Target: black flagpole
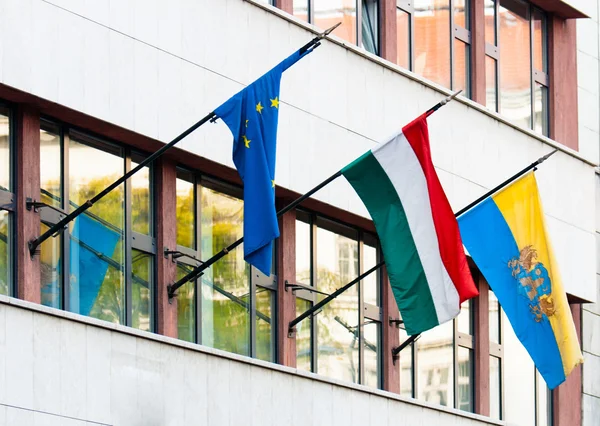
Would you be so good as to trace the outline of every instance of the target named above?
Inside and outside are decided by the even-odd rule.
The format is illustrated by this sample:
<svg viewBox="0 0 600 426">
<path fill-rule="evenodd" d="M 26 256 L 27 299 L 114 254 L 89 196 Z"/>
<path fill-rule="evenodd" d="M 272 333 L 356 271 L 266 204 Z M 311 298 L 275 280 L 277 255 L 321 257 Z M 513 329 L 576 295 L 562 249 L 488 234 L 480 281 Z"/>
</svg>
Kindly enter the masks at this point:
<svg viewBox="0 0 600 426">
<path fill-rule="evenodd" d="M 67 215 L 62 219 L 37 238 L 29 241 L 28 245 L 31 257 L 37 254 L 38 248 L 41 244 L 49 238 L 54 236 L 66 227 L 66 225 L 95 204 L 110 192 L 144 167 L 151 163 L 172 147 L 208 121 L 214 122 L 217 118 L 214 112 L 211 112 L 182 133 L 170 142 L 155 152 L 144 160 L 134 168 L 118 179 L 92 198 L 85 202 L 75 210 Z M 342 23 L 340 22 L 319 35 L 300 48 L 301 55 L 310 49 L 315 49 L 321 44 L 320 41 L 338 27 Z"/>
<path fill-rule="evenodd" d="M 480 197 L 456 213 L 455 218 L 460 216 L 486 199 L 498 191 L 514 181 L 532 169 L 535 171 L 538 165 L 542 163 L 559 150 L 555 148 L 555 150 L 541 157 L 497 186 Z M 407 340 L 397 347 L 392 349 L 392 356 L 395 361 L 402 350 L 419 338 L 420 334 L 411 335 Z"/>
<path fill-rule="evenodd" d="M 222 258 L 238 246 L 244 241 L 242 237 L 222 250 L 194 269 L 189 273 L 171 285 L 167 286 L 168 297 L 170 301 L 176 295 L 176 291 L 187 282 L 195 279 L 202 275 L 203 271 Z M 277 213 L 277 218 L 294 208 L 325 186 L 342 175 L 342 171 L 340 170 L 288 205 Z M 453 100 L 463 90 L 459 90 L 441 101 L 426 112 L 428 116 L 444 105 Z M 326 31 L 325 35 L 334 30 L 339 24 Z M 318 42 L 318 37 L 310 42 Z"/>
</svg>

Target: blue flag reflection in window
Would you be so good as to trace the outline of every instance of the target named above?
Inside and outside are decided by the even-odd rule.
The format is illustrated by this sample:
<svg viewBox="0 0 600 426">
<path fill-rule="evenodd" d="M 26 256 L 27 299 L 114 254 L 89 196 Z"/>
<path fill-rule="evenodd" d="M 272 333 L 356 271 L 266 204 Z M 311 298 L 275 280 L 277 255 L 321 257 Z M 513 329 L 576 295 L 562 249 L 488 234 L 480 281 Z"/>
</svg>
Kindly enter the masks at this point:
<svg viewBox="0 0 600 426">
<path fill-rule="evenodd" d="M 114 253 L 117 243 L 121 237 L 119 233 L 87 215 L 82 213 L 75 221 L 70 240 L 70 275 L 71 279 L 70 288 L 70 310 L 84 315 L 89 316 L 97 298 L 107 272 L 109 264 L 103 257 L 111 258 Z"/>
<path fill-rule="evenodd" d="M 215 114 L 226 123 L 234 137 L 233 150 L 233 160 L 244 185 L 244 256 L 246 261 L 269 277 L 272 259 L 272 241 L 279 236 L 279 232 L 275 206 L 275 171 L 277 126 L 278 120 L 280 83 L 282 73 L 312 50 L 302 53 L 298 50 L 261 77 L 231 98 L 215 110 Z"/>
</svg>

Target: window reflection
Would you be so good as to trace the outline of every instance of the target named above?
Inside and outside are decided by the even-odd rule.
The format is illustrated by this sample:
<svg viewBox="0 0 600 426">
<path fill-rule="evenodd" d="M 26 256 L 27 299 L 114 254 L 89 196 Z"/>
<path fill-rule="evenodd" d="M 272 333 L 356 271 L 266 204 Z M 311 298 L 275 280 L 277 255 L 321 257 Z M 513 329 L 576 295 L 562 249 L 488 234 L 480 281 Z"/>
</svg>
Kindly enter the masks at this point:
<svg viewBox="0 0 600 426">
<path fill-rule="evenodd" d="M 498 88 L 497 79 L 497 62 L 493 57 L 485 56 L 486 76 L 486 104 L 487 108 L 493 111 L 497 111 L 497 92 Z"/>
<path fill-rule="evenodd" d="M 10 255 L 10 241 L 12 240 L 10 232 L 10 217 L 8 212 L 0 209 L 0 294 L 9 295 L 10 269 L 11 260 Z"/>
<path fill-rule="evenodd" d="M 453 4 L 454 10 L 454 24 L 462 27 L 466 29 L 470 29 L 469 8 L 469 0 L 454 0 Z"/>
<path fill-rule="evenodd" d="M 533 27 L 533 62 L 534 68 L 540 71 L 547 72 L 546 43 L 545 35 L 546 31 L 545 27 L 546 23 L 544 14 L 535 8 L 532 15 Z"/>
<path fill-rule="evenodd" d="M 380 340 L 381 332 L 381 324 L 373 321 L 365 320 L 364 331 L 364 362 L 365 366 L 364 371 L 365 376 L 364 383 L 368 386 L 375 388 L 379 388 L 379 370 L 381 346 Z"/>
<path fill-rule="evenodd" d="M 56 130 L 40 130 L 40 156 L 43 160 L 40 164 L 40 198 L 42 202 L 59 209 L 63 209 L 62 188 L 62 146 L 60 136 Z M 62 269 L 59 264 L 61 257 L 61 250 L 63 238 L 62 233 L 41 243 L 40 266 L 41 292 L 41 304 L 60 309 L 62 308 L 62 290 L 63 284 Z M 46 232 L 51 224 L 41 223 L 41 234 Z"/>
<path fill-rule="evenodd" d="M 485 31 L 485 42 L 490 44 L 496 46 L 497 42 L 496 35 L 496 0 L 484 0 Z"/>
<path fill-rule="evenodd" d="M 150 170 L 148 167 L 144 167 L 131 177 L 131 188 L 132 231 L 147 235 L 151 235 L 151 211 Z M 138 163 L 132 161 L 131 165 L 131 169 L 137 167 Z"/>
<path fill-rule="evenodd" d="M 513 329 L 504 313 L 502 313 L 503 331 L 503 346 L 505 359 L 510 361 L 504 362 L 504 409 L 506 409 L 502 418 L 512 425 L 519 426 L 527 426 L 535 424 L 535 401 L 534 364 L 527 352 L 514 333 Z"/>
<path fill-rule="evenodd" d="M 314 23 L 318 28 L 327 29 L 341 21 L 343 23 L 332 33 L 351 43 L 356 44 L 356 0 L 314 0 Z"/>
<path fill-rule="evenodd" d="M 454 39 L 454 65 L 453 69 L 454 77 L 454 90 L 463 90 L 463 94 L 465 97 L 469 97 L 470 90 L 469 81 L 469 60 L 470 62 L 469 53 L 469 45 L 458 39 Z"/>
<path fill-rule="evenodd" d="M 411 69 L 410 62 L 410 16 L 411 15 L 397 7 L 396 12 L 397 34 L 397 64 L 402 67 L 407 69 Z"/>
<path fill-rule="evenodd" d="M 490 289 L 488 293 L 489 307 L 489 335 L 490 341 L 496 343 L 501 344 L 500 333 L 500 322 L 501 320 L 499 303 L 495 295 L 491 289 Z"/>
<path fill-rule="evenodd" d="M 413 368 L 414 368 L 413 361 L 413 343 L 404 349 L 399 353 L 400 369 L 400 395 L 407 397 L 414 397 Z M 399 330 L 400 338 L 400 344 L 407 340 L 408 336 L 403 328 Z"/>
<path fill-rule="evenodd" d="M 193 178 L 189 173 L 178 171 L 177 173 L 176 188 L 177 244 L 189 248 L 195 248 L 195 193 L 194 189 Z"/>
<path fill-rule="evenodd" d="M 324 307 L 322 312 L 317 316 L 318 338 L 317 368 L 320 374 L 352 382 L 358 382 L 358 362 L 359 338 L 358 291 L 357 287 L 353 286 Z M 330 294 L 354 278 L 358 275 L 358 245 L 357 241 L 319 227 L 317 231 L 317 243 L 319 249 L 317 253 L 317 290 Z"/>
<path fill-rule="evenodd" d="M 307 22 L 309 21 L 308 12 L 309 14 L 309 0 L 293 0 L 293 15 L 298 18 Z"/>
<path fill-rule="evenodd" d="M 539 133 L 546 135 L 550 134 L 549 133 L 548 124 L 548 88 L 536 82 L 534 90 L 534 130 Z"/>
<path fill-rule="evenodd" d="M 453 322 L 451 321 L 423 333 L 417 344 L 418 356 L 418 398 L 433 403 L 451 407 L 454 405 L 453 340 Z"/>
<path fill-rule="evenodd" d="M 297 368 L 308 371 L 312 370 L 311 362 L 312 354 L 311 331 L 312 318 L 308 317 L 296 325 L 296 334 Z M 296 317 L 307 311 L 312 306 L 310 302 L 296 297 Z"/>
<path fill-rule="evenodd" d="M 116 323 L 123 323 L 124 319 L 124 243 L 124 189 L 122 184 L 76 219 L 70 226 L 70 272 L 69 307 L 71 311 Z M 98 193 L 124 173 L 124 165 L 122 157 L 106 152 L 83 143 L 71 137 L 69 148 L 69 180 L 71 211 Z"/>
<path fill-rule="evenodd" d="M 177 290 L 178 327 L 178 338 L 190 342 L 196 342 L 196 312 L 195 281 L 191 281 L 186 283 Z M 177 280 L 183 278 L 187 273 L 191 272 L 192 267 L 178 263 L 177 266 Z"/>
<path fill-rule="evenodd" d="M 450 87 L 450 8 L 449 0 L 414 0 L 415 18 L 414 40 L 415 50 L 415 59 L 414 68 L 415 72 L 445 87 Z"/>
<path fill-rule="evenodd" d="M 202 278 L 202 344 L 242 355 L 250 355 L 250 319 L 249 315 L 250 301 L 249 271 L 243 256 L 243 249 L 241 245 L 207 270 Z M 243 236 L 243 201 L 202 186 L 201 193 L 201 251 L 203 259 L 207 259 Z"/>
<path fill-rule="evenodd" d="M 361 0 L 362 4 L 361 31 L 362 29 L 362 47 L 372 53 L 378 54 L 379 50 L 379 39 L 378 26 L 379 22 L 378 15 L 378 0 Z"/>
<path fill-rule="evenodd" d="M 490 365 L 489 369 L 490 381 L 490 417 L 500 420 L 502 418 L 501 415 L 501 361 L 499 357 L 490 356 Z"/>
<path fill-rule="evenodd" d="M 275 362 L 275 342 L 273 336 L 274 329 L 272 320 L 273 300 L 273 291 L 258 287 L 256 293 L 256 358 L 268 361 Z"/>
<path fill-rule="evenodd" d="M 151 292 L 150 287 L 153 280 L 153 262 L 154 256 L 134 249 L 132 253 L 132 327 L 146 331 L 151 331 L 150 315 L 151 307 Z"/>
<path fill-rule="evenodd" d="M 459 346 L 457 350 L 458 361 L 457 382 L 458 404 L 457 408 L 466 411 L 473 412 L 473 373 L 472 375 L 473 367 L 473 357 L 472 350 Z"/>
<path fill-rule="evenodd" d="M 11 169 L 10 165 L 11 161 L 9 146 L 10 126 L 8 114 L 4 112 L 4 109 L 0 109 L 0 190 L 11 190 L 10 181 L 10 173 Z"/>
<path fill-rule="evenodd" d="M 362 280 L 363 290 L 364 302 L 370 304 L 375 305 L 379 305 L 378 282 L 379 271 L 375 271 Z M 365 244 L 363 246 L 363 256 L 362 260 L 363 264 L 363 271 L 367 271 L 372 268 L 377 264 L 377 249 L 369 245 Z"/>
<path fill-rule="evenodd" d="M 310 225 L 302 221 L 298 220 L 296 222 L 296 252 L 295 250 L 296 258 L 296 278 L 297 282 L 307 285 L 311 285 L 311 281 L 310 272 L 311 268 L 310 261 L 311 252 L 310 243 Z"/>
<path fill-rule="evenodd" d="M 552 393 L 548 388 L 546 383 L 537 369 L 535 374 L 536 384 L 536 406 L 537 426 L 552 426 L 552 417 L 551 413 L 552 405 Z"/>
<path fill-rule="evenodd" d="M 499 7 L 500 45 L 501 66 L 500 77 L 501 113 L 514 122 L 527 128 L 531 128 L 531 59 L 529 13 L 529 6 L 517 0 L 502 0 Z"/>
</svg>

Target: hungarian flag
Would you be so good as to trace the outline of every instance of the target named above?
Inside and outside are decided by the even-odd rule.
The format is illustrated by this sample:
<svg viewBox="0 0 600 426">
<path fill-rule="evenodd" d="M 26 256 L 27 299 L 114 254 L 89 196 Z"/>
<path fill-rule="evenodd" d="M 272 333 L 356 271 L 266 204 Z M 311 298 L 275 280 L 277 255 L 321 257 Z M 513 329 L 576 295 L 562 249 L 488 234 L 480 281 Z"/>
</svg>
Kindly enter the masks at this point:
<svg viewBox="0 0 600 426">
<path fill-rule="evenodd" d="M 459 314 L 462 302 L 479 294 L 470 273 L 459 232 L 458 225 L 434 168 L 431 158 L 426 115 L 422 115 L 402 129 L 401 133 L 385 143 L 368 152 L 344 168 L 342 172 L 365 204 L 373 220 L 380 239 L 391 286 L 408 335 L 420 333 L 452 319 Z"/>
</svg>

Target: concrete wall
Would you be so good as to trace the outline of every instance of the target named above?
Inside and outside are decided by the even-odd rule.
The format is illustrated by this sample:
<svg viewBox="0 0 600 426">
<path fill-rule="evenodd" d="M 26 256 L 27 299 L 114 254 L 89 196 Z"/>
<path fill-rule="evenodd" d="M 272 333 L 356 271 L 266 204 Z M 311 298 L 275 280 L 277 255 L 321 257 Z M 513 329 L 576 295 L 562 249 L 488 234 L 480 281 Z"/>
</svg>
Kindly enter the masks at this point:
<svg viewBox="0 0 600 426">
<path fill-rule="evenodd" d="M 39 426 L 122 425 L 126 426 L 173 425 L 249 425 L 404 426 L 428 425 L 445 426 L 477 426 L 502 424 L 479 416 L 403 398 L 394 394 L 331 380 L 308 373 L 119 326 L 1 296 L 0 301 L 0 425 Z"/>
<path fill-rule="evenodd" d="M 600 6 L 600 0 L 571 0 L 570 3 L 588 15 L 591 19 L 579 20 L 577 24 L 578 97 L 579 103 L 579 140 L 581 153 L 597 160 L 600 156 L 600 135 L 599 131 L 600 113 L 600 96 L 599 83 L 600 79 L 599 64 L 599 48 L 600 32 L 599 28 Z M 583 305 L 582 320 L 582 345 L 584 354 L 582 407 L 583 411 L 583 426 L 596 426 L 600 417 L 600 350 L 600 303 Z M 598 208 L 600 204 L 600 174 L 596 178 L 596 236 L 597 246 L 600 247 L 600 212 Z M 596 290 L 600 296 L 600 250 L 596 255 L 597 265 Z"/>
<path fill-rule="evenodd" d="M 260 7 L 244 0 L 87 0 L 0 0 L 0 82 L 162 141 L 168 141 L 314 36 L 305 24 L 289 22 Z M 276 183 L 302 194 L 439 101 L 443 89 L 411 77 L 397 67 L 340 41 L 326 43 L 285 73 L 282 84 Z M 458 209 L 553 148 L 550 140 L 510 126 L 498 116 L 469 101 L 453 102 L 429 119 L 434 162 L 453 207 Z M 582 159 L 595 163 L 598 157 L 586 147 L 582 158 L 570 151 L 559 152 L 537 172 L 548 222 L 568 292 L 587 300 L 595 300 L 594 168 Z M 223 123 L 203 127 L 179 145 L 192 152 L 231 166 L 231 135 Z M 369 216 L 360 200 L 342 178 L 319 192 L 316 198 L 361 215 Z M 598 131 L 591 117 L 585 127 Z"/>
</svg>

